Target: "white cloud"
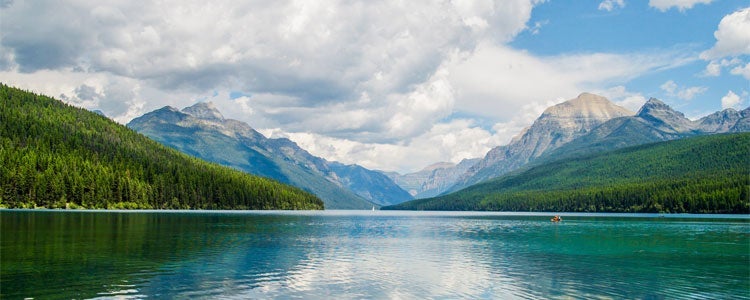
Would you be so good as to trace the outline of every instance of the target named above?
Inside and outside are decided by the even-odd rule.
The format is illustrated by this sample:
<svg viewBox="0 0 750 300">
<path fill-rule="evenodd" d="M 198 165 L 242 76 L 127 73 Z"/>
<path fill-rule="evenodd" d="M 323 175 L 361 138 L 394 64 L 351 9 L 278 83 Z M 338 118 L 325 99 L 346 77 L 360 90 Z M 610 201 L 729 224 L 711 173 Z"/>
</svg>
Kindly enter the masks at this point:
<svg viewBox="0 0 750 300">
<path fill-rule="evenodd" d="M 671 79 L 660 86 L 660 88 L 670 94 L 674 94 L 677 88 L 677 84 L 673 81 Z"/>
<path fill-rule="evenodd" d="M 704 71 L 703 75 L 711 77 L 715 77 L 720 75 L 721 73 L 722 65 L 719 63 L 715 61 L 711 61 L 706 67 Z"/>
<path fill-rule="evenodd" d="M 533 24 L 535 25 L 527 29 L 533 34 L 531 35 L 536 35 L 540 32 L 542 27 L 548 24 L 549 24 L 549 20 L 545 20 L 543 21 L 538 21 Z"/>
<path fill-rule="evenodd" d="M 681 12 L 685 11 L 692 8 L 696 4 L 709 4 L 714 0 L 649 0 L 649 6 L 656 8 L 663 12 L 668 10 L 673 7 L 677 9 Z"/>
<path fill-rule="evenodd" d="M 616 104 L 624 107 L 628 109 L 633 112 L 638 111 L 643 104 L 647 101 L 647 98 L 640 93 L 636 92 L 628 91 L 625 86 L 620 85 L 604 90 L 599 91 L 599 90 L 593 91 L 596 93 L 606 97 L 612 101 Z"/>
<path fill-rule="evenodd" d="M 723 109 L 731 108 L 735 108 L 735 109 L 739 108 L 741 101 L 741 100 L 740 96 L 736 94 L 732 91 L 730 90 L 721 100 L 721 104 Z"/>
<path fill-rule="evenodd" d="M 736 66 L 743 63 L 739 58 L 734 58 L 730 59 L 723 59 L 711 60 L 707 66 L 703 73 L 704 76 L 715 77 L 721 75 L 722 69 L 728 67 Z"/>
<path fill-rule="evenodd" d="M 496 45 L 480 44 L 475 52 L 455 61 L 450 65 L 450 80 L 456 92 L 457 101 L 456 109 L 475 115 L 488 116 L 502 120 L 509 120 L 515 117 L 524 105 L 531 103 L 542 103 L 552 100 L 562 100 L 574 98 L 583 91 L 602 90 L 609 86 L 622 83 L 641 74 L 680 66 L 695 59 L 678 53 L 620 54 L 595 53 L 587 54 L 575 54 L 546 57 L 537 57 L 526 52 Z M 526 121 L 530 124 L 533 119 Z"/>
<path fill-rule="evenodd" d="M 706 92 L 709 88 L 700 86 L 688 87 L 679 87 L 674 81 L 670 80 L 660 86 L 660 88 L 666 92 L 668 96 L 676 97 L 683 100 L 692 100 L 695 96 Z"/>
<path fill-rule="evenodd" d="M 678 92 L 677 97 L 684 100 L 691 100 L 697 95 L 705 93 L 708 89 L 707 87 L 697 86 L 693 87 L 689 87 L 682 90 Z"/>
<path fill-rule="evenodd" d="M 743 66 L 738 66 L 734 68 L 729 72 L 734 75 L 738 75 L 742 76 L 746 79 L 750 80 L 750 63 L 748 63 Z"/>
<path fill-rule="evenodd" d="M 604 0 L 599 4 L 598 9 L 601 10 L 611 11 L 619 7 L 620 8 L 624 8 L 625 6 L 625 1 L 623 0 Z"/>
<path fill-rule="evenodd" d="M 705 60 L 711 60 L 728 56 L 745 55 L 750 54 L 750 6 L 723 17 L 718 26 L 718 28 L 714 33 L 716 40 L 716 44 L 710 49 L 701 53 L 700 57 Z"/>
<path fill-rule="evenodd" d="M 400 143 L 370 143 L 338 138 L 307 132 L 289 133 L 277 128 L 258 130 L 265 135 L 272 138 L 285 137 L 290 139 L 311 153 L 328 159 L 350 164 L 356 163 L 371 169 L 395 171 L 403 173 L 416 171 L 432 163 L 439 161 L 451 161 L 456 163 L 465 158 L 481 157 L 490 149 L 500 143 L 501 137 L 494 135 L 490 132 L 477 126 L 469 119 L 457 119 L 447 122 L 436 124 L 420 135 Z"/>
<path fill-rule="evenodd" d="M 643 74 L 681 66 L 695 59 L 696 55 L 682 51 L 630 53 L 571 53 L 544 57 L 506 46 L 520 32 L 536 33 L 548 26 L 547 20 L 529 24 L 532 9 L 540 0 L 454 1 L 286 1 L 216 2 L 171 0 L 146 4 L 122 0 L 104 2 L 84 0 L 67 3 L 51 1 L 15 1 L 2 11 L 0 38 L 0 77 L 7 83 L 55 96 L 64 95 L 69 102 L 91 109 L 99 109 L 123 124 L 138 115 L 166 105 L 184 107 L 198 101 L 213 101 L 225 116 L 244 121 L 257 128 L 277 128 L 275 135 L 285 134 L 317 154 L 330 159 L 361 163 L 369 167 L 415 170 L 433 162 L 483 156 L 490 147 L 505 143 L 522 128 L 529 125 L 548 106 L 574 97 L 583 91 L 606 90 Z M 634 105 L 644 98 L 638 93 L 625 92 L 615 100 Z M 625 1 L 612 1 L 613 8 L 624 7 Z M 232 99 L 229 92 L 240 92 L 243 96 Z"/>
</svg>

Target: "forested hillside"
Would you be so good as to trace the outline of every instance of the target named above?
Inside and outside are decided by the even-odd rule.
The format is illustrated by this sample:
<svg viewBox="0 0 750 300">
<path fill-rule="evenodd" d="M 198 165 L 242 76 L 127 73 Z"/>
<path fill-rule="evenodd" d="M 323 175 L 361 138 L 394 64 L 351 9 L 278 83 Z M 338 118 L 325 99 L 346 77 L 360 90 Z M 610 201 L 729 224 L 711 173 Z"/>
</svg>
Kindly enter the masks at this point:
<svg viewBox="0 0 750 300">
<path fill-rule="evenodd" d="M 70 106 L 57 100 L 0 84 L 0 206 L 15 208 L 45 207 L 50 208 L 133 208 L 156 209 L 323 209 L 322 201 L 310 193 L 266 179 L 196 159 L 164 146 L 104 117 L 88 111 Z"/>
<path fill-rule="evenodd" d="M 696 137 L 644 145 L 603 153 L 560 160 L 532 167 L 440 197 L 413 201 L 382 209 L 434 210 L 546 211 L 596 212 L 750 213 L 750 133 L 738 133 Z"/>
</svg>

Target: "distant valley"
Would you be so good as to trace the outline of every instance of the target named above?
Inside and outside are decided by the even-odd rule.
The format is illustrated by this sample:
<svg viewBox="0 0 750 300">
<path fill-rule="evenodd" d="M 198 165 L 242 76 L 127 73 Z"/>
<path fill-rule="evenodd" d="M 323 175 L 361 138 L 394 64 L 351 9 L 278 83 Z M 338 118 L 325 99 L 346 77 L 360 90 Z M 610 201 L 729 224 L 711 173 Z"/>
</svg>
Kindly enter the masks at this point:
<svg viewBox="0 0 750 300">
<path fill-rule="evenodd" d="M 479 161 L 478 157 L 473 159 L 465 159 L 457 164 L 446 162 L 435 163 L 417 172 L 402 175 L 394 172 L 385 172 L 393 181 L 407 191 L 417 199 L 433 197 L 441 194 L 447 191 L 453 187 L 458 179 L 470 168 Z"/>
</svg>

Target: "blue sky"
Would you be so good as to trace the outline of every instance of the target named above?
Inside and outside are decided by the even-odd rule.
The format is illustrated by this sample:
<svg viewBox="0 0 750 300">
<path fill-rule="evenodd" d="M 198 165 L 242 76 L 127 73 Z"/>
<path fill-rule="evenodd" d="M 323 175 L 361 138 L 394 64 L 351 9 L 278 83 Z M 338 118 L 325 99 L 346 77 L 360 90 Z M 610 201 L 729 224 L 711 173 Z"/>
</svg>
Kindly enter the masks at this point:
<svg viewBox="0 0 750 300">
<path fill-rule="evenodd" d="M 680 1 L 674 1 L 675 5 L 661 9 L 651 6 L 647 1 L 622 1 L 620 5 L 613 1 L 609 9 L 598 6 L 604 1 L 549 1 L 536 7 L 528 23 L 532 26 L 539 24 L 538 30 L 527 30 L 518 35 L 510 44 L 515 48 L 524 49 L 538 56 L 553 56 L 568 53 L 602 52 L 613 53 L 643 53 L 673 50 L 693 59 L 683 65 L 658 71 L 646 73 L 619 83 L 628 90 L 664 100 L 690 117 L 696 118 L 717 110 L 723 109 L 721 100 L 730 91 L 742 96 L 742 102 L 733 107 L 739 108 L 748 106 L 747 92 L 750 88 L 747 77 L 733 75 L 726 69 L 717 76 L 707 74 L 706 69 L 711 60 L 700 59 L 700 54 L 716 44 L 714 33 L 722 19 L 729 14 L 747 7 L 749 3 L 744 1 L 714 1 L 710 3 L 696 3 L 691 8 L 678 6 Z M 734 66 L 749 62 L 746 52 L 740 55 L 728 56 L 723 59 L 738 59 Z M 691 88 L 695 91 L 695 95 L 686 100 L 690 93 L 679 94 Z M 696 1 L 681 1 L 689 4 Z"/>
<path fill-rule="evenodd" d="M 288 137 L 315 155 L 346 163 L 355 163 L 374 169 L 410 172 L 436 162 L 484 156 L 489 149 L 506 143 L 550 106 L 573 98 L 583 92 L 598 93 L 635 112 L 649 97 L 658 98 L 694 119 L 724 108 L 742 109 L 750 105 L 750 2 L 733 0 L 611 0 L 579 1 L 545 0 L 359 1 L 327 0 L 211 2 L 192 0 L 168 0 L 157 2 L 123 0 L 19 1 L 0 1 L 0 82 L 57 97 L 76 106 L 100 110 L 122 124 L 147 112 L 167 105 L 182 108 L 201 101 L 212 101 L 226 117 L 246 122 L 268 137 Z"/>
</svg>

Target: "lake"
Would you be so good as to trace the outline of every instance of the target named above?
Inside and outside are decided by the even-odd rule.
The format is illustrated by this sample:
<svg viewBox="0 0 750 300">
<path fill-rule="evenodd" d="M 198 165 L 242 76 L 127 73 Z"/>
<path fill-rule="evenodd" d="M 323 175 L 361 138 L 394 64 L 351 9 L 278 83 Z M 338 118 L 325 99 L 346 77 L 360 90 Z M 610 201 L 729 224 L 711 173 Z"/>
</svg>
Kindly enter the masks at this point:
<svg viewBox="0 0 750 300">
<path fill-rule="evenodd" d="M 328 299 L 529 298 L 750 299 L 750 216 L 562 214 L 563 222 L 550 223 L 551 214 L 517 213 L 365 211 L 240 212 L 180 211 L 94 211 L 0 210 L 0 299 L 140 298 L 221 298 L 225 299 L 276 298 Z"/>
</svg>

